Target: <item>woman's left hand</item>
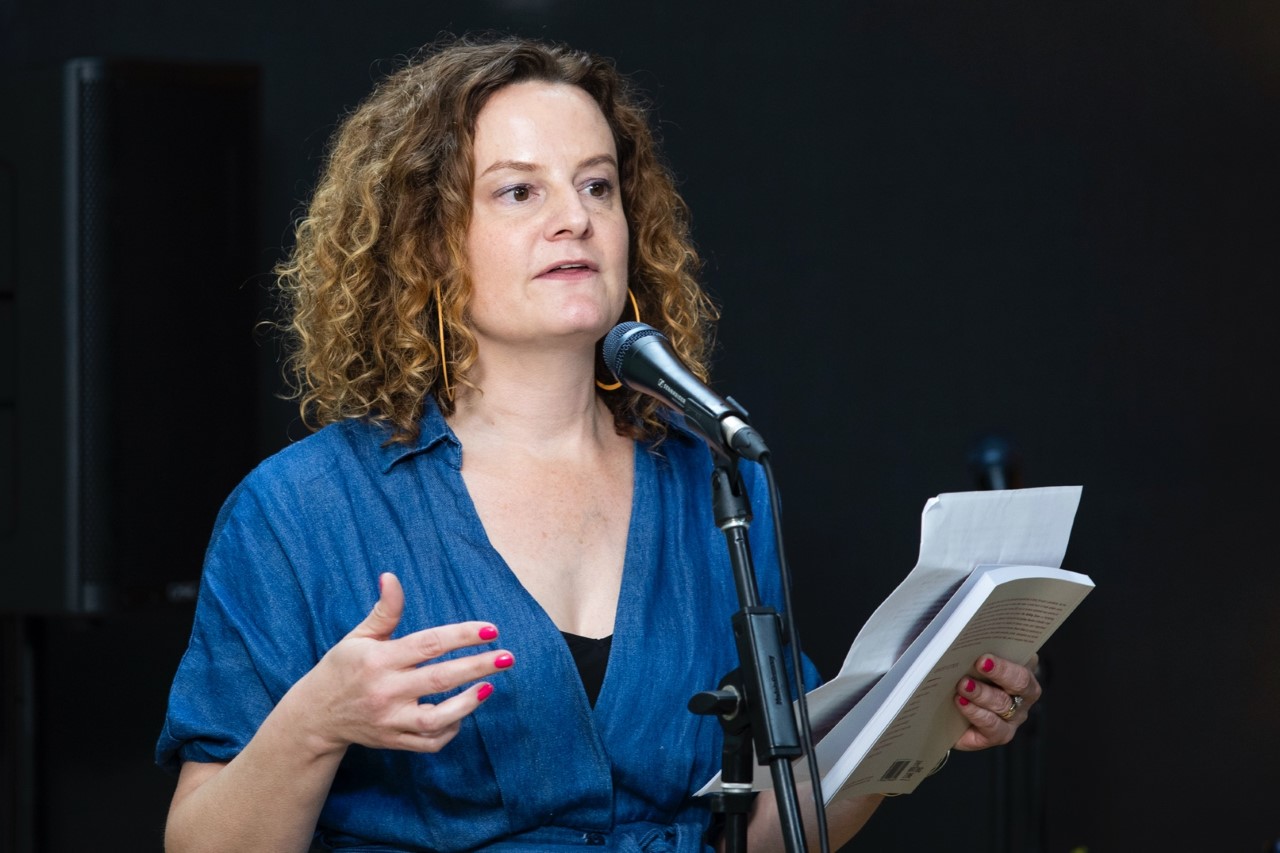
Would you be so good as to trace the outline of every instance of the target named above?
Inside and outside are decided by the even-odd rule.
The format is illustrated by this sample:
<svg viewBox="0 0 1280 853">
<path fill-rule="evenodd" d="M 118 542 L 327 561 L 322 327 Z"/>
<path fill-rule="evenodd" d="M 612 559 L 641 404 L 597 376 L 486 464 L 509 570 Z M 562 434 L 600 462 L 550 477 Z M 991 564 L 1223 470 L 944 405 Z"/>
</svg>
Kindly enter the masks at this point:
<svg viewBox="0 0 1280 853">
<path fill-rule="evenodd" d="M 954 748 L 965 751 L 979 750 L 1008 743 L 1018 728 L 1027 718 L 1029 709 L 1041 697 L 1041 688 L 1033 672 L 1038 659 L 1034 655 L 1025 667 L 991 655 L 984 655 L 976 661 L 974 671 L 978 676 L 967 676 L 958 681 L 955 702 L 958 709 L 970 721 L 970 726 L 956 743 Z"/>
</svg>

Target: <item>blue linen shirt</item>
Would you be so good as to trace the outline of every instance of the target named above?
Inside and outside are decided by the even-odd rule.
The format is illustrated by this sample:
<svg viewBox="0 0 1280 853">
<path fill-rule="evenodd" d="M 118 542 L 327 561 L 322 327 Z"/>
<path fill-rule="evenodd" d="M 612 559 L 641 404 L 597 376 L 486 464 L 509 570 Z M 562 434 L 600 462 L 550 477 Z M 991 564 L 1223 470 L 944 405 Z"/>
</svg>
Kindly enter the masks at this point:
<svg viewBox="0 0 1280 853">
<path fill-rule="evenodd" d="M 489 680 L 497 689 L 462 725 L 456 738 L 435 755 L 351 746 L 342 762 L 318 821 L 317 838 L 327 845 L 349 850 L 542 850 L 583 845 L 635 851 L 701 851 L 709 814 L 690 796 L 720 768 L 721 729 L 717 719 L 689 713 L 685 704 L 696 691 L 713 688 L 738 663 L 729 621 L 739 604 L 723 535 L 714 525 L 710 491 L 712 459 L 702 440 L 676 423 L 662 445 L 636 444 L 632 510 L 612 646 L 602 690 L 593 710 L 560 632 L 490 544 L 461 477 L 462 447 L 434 405 L 428 404 L 416 442 L 387 445 L 386 427 L 356 420 L 331 425 L 266 460 L 235 489 L 218 515 L 206 559 L 191 640 L 176 674 L 157 751 L 157 763 L 174 770 L 184 761 L 228 761 L 241 751 L 281 696 L 364 617 L 377 599 L 377 575 L 394 571 L 403 583 L 406 605 L 396 636 L 444 623 L 491 620 L 518 664 Z M 766 485 L 754 465 L 742 466 L 755 519 L 750 539 L 762 602 L 783 609 Z M 806 659 L 806 684 L 815 686 L 818 674 Z"/>
</svg>

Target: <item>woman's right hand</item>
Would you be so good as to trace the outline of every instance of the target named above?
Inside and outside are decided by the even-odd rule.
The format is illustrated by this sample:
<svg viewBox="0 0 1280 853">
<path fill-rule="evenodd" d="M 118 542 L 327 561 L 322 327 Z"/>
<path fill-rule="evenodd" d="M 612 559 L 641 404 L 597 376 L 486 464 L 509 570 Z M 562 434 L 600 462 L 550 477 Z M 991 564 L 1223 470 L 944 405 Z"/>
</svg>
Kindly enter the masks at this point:
<svg viewBox="0 0 1280 853">
<path fill-rule="evenodd" d="M 481 682 L 437 704 L 420 703 L 420 697 L 447 692 L 510 667 L 515 662 L 510 652 L 498 650 L 432 662 L 441 655 L 462 648 L 490 643 L 498 636 L 494 625 L 484 622 L 465 622 L 426 629 L 391 640 L 403 612 L 404 592 L 394 573 L 380 575 L 380 597 L 368 616 L 325 655 L 291 692 L 304 694 L 312 709 L 305 714 L 308 733 L 318 753 L 344 751 L 349 744 L 424 752 L 438 752 L 457 734 L 461 720 L 479 706 L 493 691 L 493 685 Z"/>
<path fill-rule="evenodd" d="M 166 851 L 240 850 L 307 850 L 320 812 L 343 754 L 351 744 L 426 752 L 439 751 L 456 735 L 461 719 L 476 709 L 494 688 L 486 683 L 475 684 L 435 705 L 419 702 L 421 696 L 445 693 L 506 668 L 514 662 L 508 651 L 489 651 L 433 663 L 441 654 L 494 641 L 498 631 L 488 622 L 470 622 L 441 626 L 390 639 L 403 613 L 404 593 L 394 574 L 380 576 L 380 598 L 369 615 L 333 648 L 285 694 L 243 750 L 230 763 L 185 761 L 172 800 L 166 831 Z"/>
</svg>

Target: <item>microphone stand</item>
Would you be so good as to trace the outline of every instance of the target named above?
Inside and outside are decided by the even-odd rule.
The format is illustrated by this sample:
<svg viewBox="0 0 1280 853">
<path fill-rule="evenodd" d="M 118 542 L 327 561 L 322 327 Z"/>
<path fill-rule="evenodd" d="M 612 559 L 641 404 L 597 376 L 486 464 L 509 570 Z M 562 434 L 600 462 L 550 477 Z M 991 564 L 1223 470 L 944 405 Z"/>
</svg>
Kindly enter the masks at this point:
<svg viewBox="0 0 1280 853">
<path fill-rule="evenodd" d="M 751 513 L 737 466 L 737 458 L 728 451 L 716 454 L 717 463 L 712 475 L 713 504 L 717 525 L 726 539 L 741 608 L 731 619 L 740 667 L 724 677 L 717 690 L 697 693 L 687 705 L 693 713 L 718 715 L 724 732 L 721 775 L 723 791 L 710 796 L 710 811 L 725 815 L 725 848 L 728 853 L 746 853 L 747 819 L 754 796 L 752 781 L 755 753 L 769 764 L 784 841 L 789 853 L 802 853 L 806 848 L 791 760 L 803 754 L 793 710 L 782 647 L 781 620 L 775 609 L 760 604 L 747 534 Z"/>
</svg>

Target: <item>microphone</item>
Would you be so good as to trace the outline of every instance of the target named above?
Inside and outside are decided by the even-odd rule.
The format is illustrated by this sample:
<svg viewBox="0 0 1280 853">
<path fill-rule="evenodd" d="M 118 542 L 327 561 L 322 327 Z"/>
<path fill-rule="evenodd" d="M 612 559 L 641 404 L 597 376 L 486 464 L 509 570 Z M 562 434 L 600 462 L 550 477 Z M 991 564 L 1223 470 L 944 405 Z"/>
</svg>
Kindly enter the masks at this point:
<svg viewBox="0 0 1280 853">
<path fill-rule="evenodd" d="M 1021 455 L 1011 441 L 1005 436 L 993 433 L 985 436 L 975 443 L 969 457 L 970 468 L 981 490 L 999 490 L 1020 488 L 1022 484 L 1021 467 Z"/>
<path fill-rule="evenodd" d="M 673 409 L 684 414 L 689 425 L 707 441 L 713 451 L 728 456 L 731 451 L 751 461 L 758 461 L 770 452 L 761 437 L 746 421 L 747 412 L 730 397 L 721 397 L 700 380 L 681 362 L 665 336 L 659 330 L 641 322 L 623 322 L 614 327 L 603 341 L 604 361 L 616 378 L 627 387 L 653 397 Z"/>
</svg>

